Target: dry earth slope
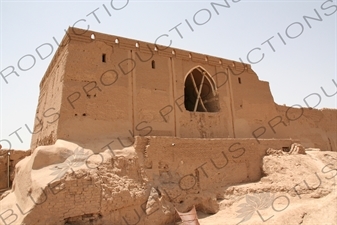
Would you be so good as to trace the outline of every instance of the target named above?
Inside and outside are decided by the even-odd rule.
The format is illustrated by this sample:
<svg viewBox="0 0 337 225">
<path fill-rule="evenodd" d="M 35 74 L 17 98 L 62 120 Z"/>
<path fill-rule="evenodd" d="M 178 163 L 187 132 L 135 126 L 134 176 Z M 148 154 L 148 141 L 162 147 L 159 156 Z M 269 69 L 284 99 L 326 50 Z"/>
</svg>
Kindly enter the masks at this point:
<svg viewBox="0 0 337 225">
<path fill-rule="evenodd" d="M 306 154 L 290 155 L 275 151 L 274 153 L 264 157 L 263 162 L 263 167 L 264 177 L 258 182 L 232 186 L 225 191 L 224 198 L 220 203 L 220 211 L 216 214 L 210 216 L 199 212 L 200 225 L 213 225 L 238 224 L 247 225 L 266 224 L 281 225 L 285 224 L 298 225 L 300 224 L 305 225 L 323 224 L 330 225 L 337 224 L 337 191 L 336 187 L 337 175 L 337 152 L 323 151 L 313 151 L 307 150 Z"/>
</svg>

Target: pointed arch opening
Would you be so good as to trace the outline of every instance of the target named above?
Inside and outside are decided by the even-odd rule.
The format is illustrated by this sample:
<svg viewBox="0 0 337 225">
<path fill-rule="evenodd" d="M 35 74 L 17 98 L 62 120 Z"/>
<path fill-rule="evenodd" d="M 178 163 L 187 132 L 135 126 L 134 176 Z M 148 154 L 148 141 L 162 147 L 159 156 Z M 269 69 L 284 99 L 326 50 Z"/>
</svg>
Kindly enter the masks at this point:
<svg viewBox="0 0 337 225">
<path fill-rule="evenodd" d="M 184 94 L 185 96 L 184 100 L 185 110 L 193 112 L 219 112 L 219 107 L 218 96 L 215 83 L 213 79 L 202 67 L 197 67 L 189 72 L 185 80 Z"/>
</svg>

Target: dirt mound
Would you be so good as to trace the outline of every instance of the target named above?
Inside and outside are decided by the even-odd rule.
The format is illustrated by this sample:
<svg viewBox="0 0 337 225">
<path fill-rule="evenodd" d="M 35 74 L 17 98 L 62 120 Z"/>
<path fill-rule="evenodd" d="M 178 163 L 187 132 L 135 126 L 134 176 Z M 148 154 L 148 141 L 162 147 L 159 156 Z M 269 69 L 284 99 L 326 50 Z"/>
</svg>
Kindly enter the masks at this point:
<svg viewBox="0 0 337 225">
<path fill-rule="evenodd" d="M 305 156 L 301 154 L 297 155 L 284 154 L 279 151 L 273 151 L 273 154 L 264 157 L 263 162 L 263 168 L 264 176 L 259 182 L 232 186 L 227 188 L 224 193 L 223 199 L 220 203 L 220 211 L 214 215 L 207 215 L 199 212 L 200 225 L 248 224 L 306 224 L 310 225 L 315 224 L 337 224 L 337 193 L 336 189 L 337 173 L 337 152 L 307 151 Z"/>
</svg>

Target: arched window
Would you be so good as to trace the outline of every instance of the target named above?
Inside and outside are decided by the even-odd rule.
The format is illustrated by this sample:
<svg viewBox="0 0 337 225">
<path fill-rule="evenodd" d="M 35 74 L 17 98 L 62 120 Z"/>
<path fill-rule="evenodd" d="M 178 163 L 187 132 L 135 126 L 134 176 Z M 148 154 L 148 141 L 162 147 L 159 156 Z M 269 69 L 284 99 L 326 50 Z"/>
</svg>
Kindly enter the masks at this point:
<svg viewBox="0 0 337 225">
<path fill-rule="evenodd" d="M 185 87 L 184 91 L 185 97 L 184 103 L 185 105 L 185 109 L 192 112 L 219 112 L 219 107 L 218 96 L 216 90 L 216 86 L 214 81 L 210 75 L 206 71 L 200 67 L 197 67 L 190 72 L 187 76 L 185 80 Z"/>
</svg>

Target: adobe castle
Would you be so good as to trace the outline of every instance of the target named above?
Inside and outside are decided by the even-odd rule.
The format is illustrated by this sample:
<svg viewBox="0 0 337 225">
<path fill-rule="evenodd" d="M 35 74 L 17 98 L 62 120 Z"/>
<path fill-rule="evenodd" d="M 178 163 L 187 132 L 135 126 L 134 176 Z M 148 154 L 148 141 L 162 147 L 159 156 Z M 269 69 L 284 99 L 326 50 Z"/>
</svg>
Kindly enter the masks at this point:
<svg viewBox="0 0 337 225">
<path fill-rule="evenodd" d="M 257 143 L 262 139 L 299 139 L 306 147 L 315 147 L 325 150 L 337 150 L 336 127 L 331 121 L 336 121 L 337 114 L 331 110 L 322 110 L 286 107 L 275 104 L 267 81 L 260 81 L 251 66 L 243 63 L 158 45 L 70 27 L 40 84 L 40 94 L 31 146 L 33 150 L 36 146 L 52 144 L 58 139 L 70 141 L 99 152 L 107 148 L 118 149 L 132 145 L 136 136 L 163 136 L 183 138 L 255 138 Z"/>
<path fill-rule="evenodd" d="M 293 142 L 300 141 L 304 146 L 336 151 L 336 110 L 296 109 L 275 104 L 267 82 L 260 81 L 249 65 L 209 56 L 75 28 L 69 28 L 40 85 L 40 95 L 30 152 L 12 152 L 8 150 L 0 150 L 1 173 L 0 186 L 2 192 L 0 206 L 0 225 L 14 224 L 97 225 L 116 224 L 120 225 L 175 224 L 178 220 L 176 210 L 186 212 L 195 207 L 198 212 L 214 214 L 221 209 L 229 210 L 221 222 L 237 215 L 232 209 L 244 195 L 251 192 L 268 192 L 281 194 L 294 200 L 307 194 L 314 196 L 307 198 L 316 200 L 336 191 L 332 176 L 336 176 L 333 164 L 337 152 L 326 152 L 312 151 L 306 155 L 304 147 Z M 325 176 L 322 187 L 311 188 L 298 185 L 305 176 L 315 174 L 318 168 Z M 336 211 L 332 206 L 337 205 L 330 201 L 326 204 L 331 210 L 322 210 L 328 213 Z M 315 215 L 318 203 L 309 201 L 313 206 L 310 215 Z M 228 223 L 235 224 L 240 220 L 233 218 Z"/>
</svg>

